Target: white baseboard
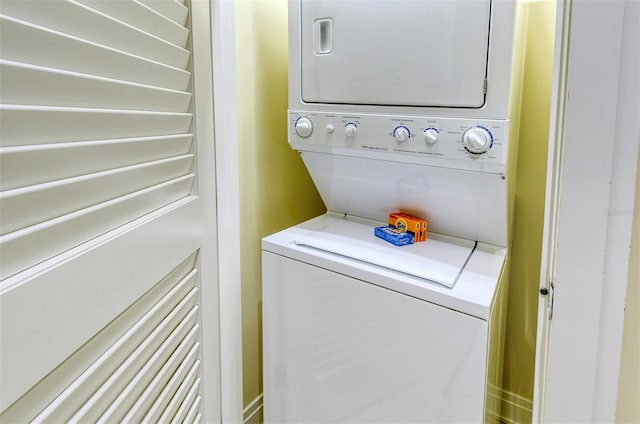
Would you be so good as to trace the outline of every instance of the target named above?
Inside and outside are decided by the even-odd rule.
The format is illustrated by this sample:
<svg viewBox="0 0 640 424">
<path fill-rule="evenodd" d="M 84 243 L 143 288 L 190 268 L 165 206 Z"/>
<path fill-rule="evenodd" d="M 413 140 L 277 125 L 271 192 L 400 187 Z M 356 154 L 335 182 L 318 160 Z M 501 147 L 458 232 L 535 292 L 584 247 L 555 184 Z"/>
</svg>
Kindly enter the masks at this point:
<svg viewBox="0 0 640 424">
<path fill-rule="evenodd" d="M 263 394 L 259 394 L 250 404 L 244 408 L 243 413 L 243 424 L 261 424 L 263 420 L 262 421 L 263 398 Z"/>
<path fill-rule="evenodd" d="M 499 423 L 501 420 L 501 416 L 502 394 L 501 388 L 497 387 L 493 385 L 488 385 L 487 389 L 486 410 L 486 418 L 488 422 L 493 423 Z"/>
<path fill-rule="evenodd" d="M 501 390 L 502 396 L 501 420 L 506 424 L 517 424 L 532 423 L 532 416 L 533 402 L 532 400 L 505 390 Z"/>
<path fill-rule="evenodd" d="M 490 385 L 487 389 L 487 417 L 490 422 L 500 422 L 506 424 L 527 424 L 532 422 L 532 412 L 533 404 L 532 400 L 505 390 L 501 388 Z"/>
</svg>

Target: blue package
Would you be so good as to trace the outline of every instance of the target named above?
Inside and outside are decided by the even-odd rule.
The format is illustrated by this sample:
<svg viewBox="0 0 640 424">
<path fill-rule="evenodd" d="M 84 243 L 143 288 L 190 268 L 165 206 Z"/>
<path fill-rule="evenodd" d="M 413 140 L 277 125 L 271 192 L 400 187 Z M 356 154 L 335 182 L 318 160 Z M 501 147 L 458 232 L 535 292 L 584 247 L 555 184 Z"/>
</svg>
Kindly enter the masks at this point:
<svg viewBox="0 0 640 424">
<path fill-rule="evenodd" d="M 390 243 L 400 246 L 406 245 L 414 243 L 414 236 L 407 232 L 399 232 L 392 226 L 382 226 L 380 227 L 375 227 L 374 233 L 377 237 L 381 238 Z"/>
</svg>

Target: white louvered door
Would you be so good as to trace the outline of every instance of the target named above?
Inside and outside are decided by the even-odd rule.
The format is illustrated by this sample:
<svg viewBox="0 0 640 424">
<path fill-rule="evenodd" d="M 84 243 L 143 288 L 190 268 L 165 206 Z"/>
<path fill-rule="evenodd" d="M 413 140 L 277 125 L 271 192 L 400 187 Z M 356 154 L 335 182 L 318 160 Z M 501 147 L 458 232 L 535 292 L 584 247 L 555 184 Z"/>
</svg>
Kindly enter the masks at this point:
<svg viewBox="0 0 640 424">
<path fill-rule="evenodd" d="M 33 422 L 183 422 L 220 421 L 220 391 L 217 260 L 210 9 L 208 0 L 0 0 L 0 421 L 10 423 Z"/>
</svg>

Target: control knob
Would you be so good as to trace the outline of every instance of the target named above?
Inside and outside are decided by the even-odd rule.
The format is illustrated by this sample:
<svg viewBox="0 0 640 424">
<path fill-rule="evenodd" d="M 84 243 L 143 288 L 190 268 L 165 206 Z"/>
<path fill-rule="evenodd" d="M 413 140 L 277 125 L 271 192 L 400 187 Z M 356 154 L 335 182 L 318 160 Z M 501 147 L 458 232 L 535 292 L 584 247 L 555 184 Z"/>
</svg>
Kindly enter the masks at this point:
<svg viewBox="0 0 640 424">
<path fill-rule="evenodd" d="M 357 125 L 353 123 L 347 123 L 345 126 L 345 135 L 348 137 L 352 137 L 356 135 L 357 129 Z"/>
<path fill-rule="evenodd" d="M 312 134 L 313 130 L 313 123 L 309 118 L 305 117 L 299 117 L 295 123 L 295 131 L 300 137 L 307 138 Z"/>
<path fill-rule="evenodd" d="M 482 154 L 488 151 L 492 147 L 493 141 L 493 136 L 486 128 L 479 126 L 468 128 L 462 135 L 462 141 L 465 149 L 472 154 Z"/>
<path fill-rule="evenodd" d="M 427 144 L 431 146 L 431 145 L 435 144 L 438 138 L 439 134 L 438 130 L 434 128 L 427 128 L 424 132 L 424 140 Z"/>
<path fill-rule="evenodd" d="M 394 129 L 393 134 L 394 138 L 399 142 L 403 142 L 410 138 L 410 132 L 408 128 L 404 126 L 399 126 Z"/>
</svg>

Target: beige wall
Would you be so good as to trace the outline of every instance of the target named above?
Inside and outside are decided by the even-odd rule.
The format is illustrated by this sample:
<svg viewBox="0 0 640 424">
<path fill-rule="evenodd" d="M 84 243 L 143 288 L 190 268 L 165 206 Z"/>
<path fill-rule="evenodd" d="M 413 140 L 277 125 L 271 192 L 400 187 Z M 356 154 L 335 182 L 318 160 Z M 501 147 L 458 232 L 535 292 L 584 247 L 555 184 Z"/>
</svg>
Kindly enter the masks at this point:
<svg viewBox="0 0 640 424">
<path fill-rule="evenodd" d="M 261 337 L 261 275 L 260 242 L 262 237 L 320 214 L 326 211 L 306 171 L 298 154 L 290 149 L 287 143 L 286 127 L 287 93 L 287 0 L 238 0 L 236 4 L 236 39 L 238 100 L 240 180 L 241 250 L 243 370 L 243 401 L 246 408 L 262 392 Z"/>
<path fill-rule="evenodd" d="M 618 404 L 616 418 L 616 422 L 623 423 L 640 423 L 640 403 L 639 399 L 640 385 L 640 258 L 640 172 L 638 172 L 636 182 L 635 207 L 633 211 L 633 227 L 626 304 L 620 376 Z"/>
</svg>

